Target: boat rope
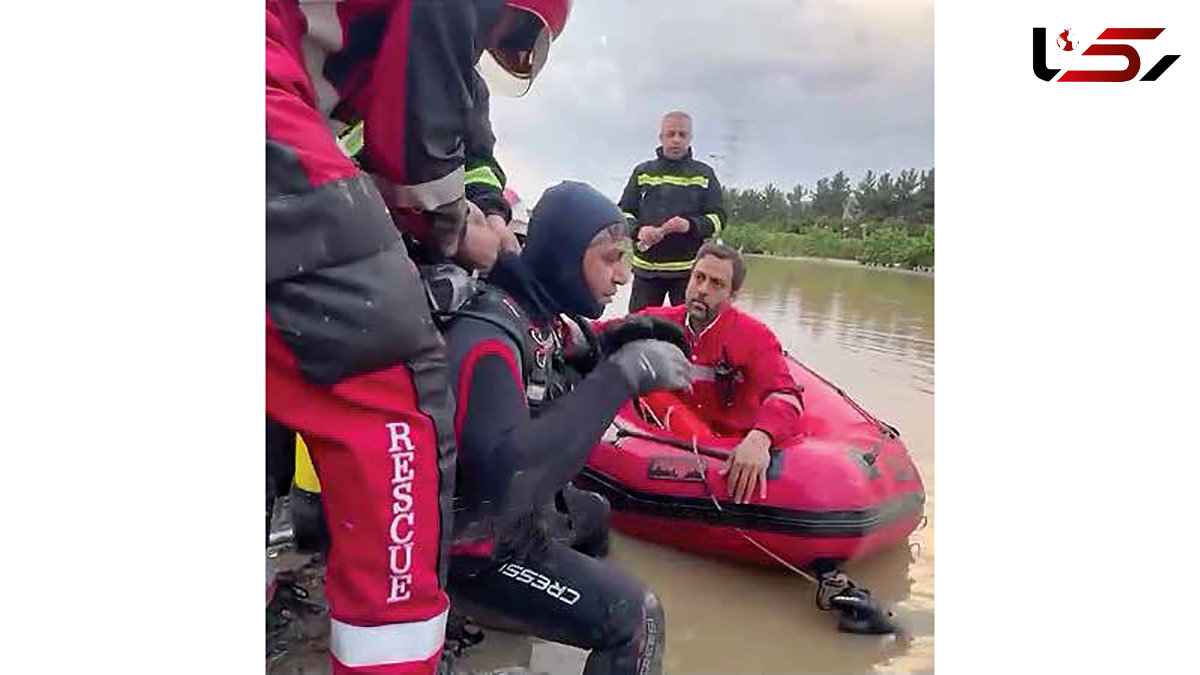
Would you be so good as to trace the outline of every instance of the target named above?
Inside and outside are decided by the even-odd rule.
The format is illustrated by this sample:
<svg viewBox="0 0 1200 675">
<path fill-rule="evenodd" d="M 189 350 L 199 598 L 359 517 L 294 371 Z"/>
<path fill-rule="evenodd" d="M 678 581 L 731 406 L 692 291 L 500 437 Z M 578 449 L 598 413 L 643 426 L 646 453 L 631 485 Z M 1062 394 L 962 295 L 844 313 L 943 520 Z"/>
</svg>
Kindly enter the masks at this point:
<svg viewBox="0 0 1200 675">
<path fill-rule="evenodd" d="M 747 542 L 785 568 L 815 585 L 814 602 L 819 609 L 825 611 L 836 611 L 840 613 L 839 629 L 847 632 L 863 634 L 881 634 L 896 633 L 901 630 L 892 621 L 892 613 L 880 607 L 873 602 L 869 591 L 856 585 L 845 573 L 836 567 L 830 567 L 818 570 L 814 575 L 791 563 L 754 538 L 742 528 L 731 523 L 729 527 Z M 690 444 L 680 443 L 684 448 L 689 448 L 696 461 L 704 491 L 718 513 L 725 513 L 709 482 L 706 464 L 701 453 L 697 435 L 692 434 Z M 648 406 L 644 406 L 656 424 L 665 428 Z M 733 456 L 729 453 L 726 460 Z M 881 432 L 886 433 L 881 425 Z"/>
<path fill-rule="evenodd" d="M 820 586 L 820 582 L 815 578 L 775 553 L 752 537 L 740 527 L 734 526 L 731 528 L 748 542 L 778 562 L 791 571 L 811 582 Z M 700 473 L 703 478 L 703 484 L 707 495 L 719 513 L 725 513 L 709 484 L 706 472 L 706 466 L 698 450 L 697 438 L 693 433 L 691 441 L 691 448 L 697 462 Z"/>
<path fill-rule="evenodd" d="M 665 419 L 660 421 L 650 405 L 646 403 L 644 399 L 639 396 L 636 400 L 642 409 L 643 413 L 649 416 L 652 421 L 661 428 L 665 430 L 668 430 Z M 695 441 L 695 437 L 693 437 L 693 444 Z"/>
<path fill-rule="evenodd" d="M 795 362 L 811 375 L 831 388 L 849 404 L 853 409 L 875 425 L 884 435 L 894 439 L 900 438 L 900 434 L 897 428 L 879 419 L 863 408 L 842 389 L 838 386 L 818 373 L 809 368 L 798 360 L 793 358 Z M 785 354 L 790 357 L 790 354 Z"/>
<path fill-rule="evenodd" d="M 859 593 L 860 597 L 869 598 L 869 592 L 859 587 L 843 572 L 835 568 L 821 573 L 815 576 L 794 565 L 751 536 L 739 526 L 731 525 L 732 529 L 749 543 L 789 570 L 815 585 L 814 603 L 821 611 L 843 611 L 830 600 L 847 590 Z M 706 493 L 719 513 L 725 513 L 708 482 L 705 464 L 700 454 L 696 437 L 694 434 L 691 441 L 692 451 L 696 459 Z"/>
</svg>

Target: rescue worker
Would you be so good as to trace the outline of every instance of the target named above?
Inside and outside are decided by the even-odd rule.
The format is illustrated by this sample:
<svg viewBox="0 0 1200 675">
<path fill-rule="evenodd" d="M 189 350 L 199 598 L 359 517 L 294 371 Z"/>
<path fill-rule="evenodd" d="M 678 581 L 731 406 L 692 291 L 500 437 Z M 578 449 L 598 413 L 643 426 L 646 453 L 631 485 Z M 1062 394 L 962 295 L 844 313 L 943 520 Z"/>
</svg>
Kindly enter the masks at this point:
<svg viewBox="0 0 1200 675">
<path fill-rule="evenodd" d="M 792 377 L 778 339 L 766 325 L 733 305 L 746 276 L 745 261 L 735 249 L 716 242 L 707 242 L 700 248 L 686 288 L 686 305 L 643 309 L 641 315 L 665 319 L 685 328 L 697 374 L 691 392 L 679 395 L 720 435 L 743 437 L 720 472 L 725 475 L 733 501 L 746 504 L 757 491 L 761 500 L 767 497 L 766 476 L 772 447 L 780 447 L 797 433 L 802 412 L 801 391 Z"/>
<path fill-rule="evenodd" d="M 450 589 L 457 611 L 546 639 L 591 650 L 584 673 L 660 673 L 665 631 L 663 608 L 654 593 L 618 568 L 573 550 L 548 535 L 543 518 L 556 492 L 577 474 L 619 408 L 633 396 L 655 389 L 676 390 L 689 385 L 691 369 L 684 352 L 673 343 L 628 333 L 620 344 L 609 338 L 607 355 L 570 391 L 556 382 L 569 335 L 562 314 L 597 318 L 629 275 L 622 246 L 628 234 L 619 208 L 593 188 L 582 183 L 564 182 L 547 190 L 533 211 L 525 247 L 520 256 L 502 253 L 483 288 L 457 309 L 447 310 L 446 342 L 458 403 L 455 421 L 459 472 Z M 683 332 L 660 321 L 681 342 Z"/>
<path fill-rule="evenodd" d="M 638 165 L 632 172 L 619 203 L 629 221 L 635 248 L 631 261 L 634 277 L 629 306 L 630 314 L 649 306 L 660 306 L 669 294 L 671 305 L 681 305 L 691 269 L 700 245 L 710 237 L 719 237 L 725 218 L 721 188 L 712 167 L 691 157 L 692 123 L 689 114 L 673 110 L 662 117 L 656 158 Z"/>
<path fill-rule="evenodd" d="M 448 607 L 444 585 L 454 472 L 453 399 L 447 382 L 444 344 L 429 315 L 423 285 L 401 239 L 401 231 L 423 246 L 429 256 L 485 268 L 495 257 L 500 243 L 482 212 L 465 199 L 465 162 L 485 144 L 486 88 L 473 69 L 485 48 L 503 73 L 528 86 L 544 63 L 551 40 L 563 31 L 571 0 L 329 1 L 267 0 L 266 7 L 266 410 L 270 418 L 305 437 L 322 479 L 330 545 L 326 588 L 331 620 L 330 647 L 333 673 L 431 673 L 439 662 Z M 338 141 L 362 143 L 358 166 L 348 158 Z"/>
</svg>

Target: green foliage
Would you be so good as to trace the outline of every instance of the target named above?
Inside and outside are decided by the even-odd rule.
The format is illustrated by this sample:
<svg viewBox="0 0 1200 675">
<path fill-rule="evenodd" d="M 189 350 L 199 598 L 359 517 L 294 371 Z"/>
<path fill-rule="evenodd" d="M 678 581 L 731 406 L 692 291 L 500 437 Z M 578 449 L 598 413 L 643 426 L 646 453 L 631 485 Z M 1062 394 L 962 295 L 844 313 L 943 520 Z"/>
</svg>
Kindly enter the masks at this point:
<svg viewBox="0 0 1200 675">
<path fill-rule="evenodd" d="M 820 179 L 812 189 L 797 184 L 786 192 L 771 183 L 761 189 L 725 188 L 724 194 L 725 209 L 730 223 L 722 232 L 723 241 L 750 253 L 846 259 L 877 265 L 932 268 L 934 259 L 934 171 L 930 170 L 904 169 L 897 173 L 868 171 L 855 183 L 842 171 Z"/>
<path fill-rule="evenodd" d="M 835 258 L 852 260 L 858 258 L 863 246 L 863 241 L 856 238 L 842 236 L 829 229 L 814 228 L 804 233 L 786 232 L 777 231 L 761 225 L 754 224 L 731 226 L 722 231 L 722 237 L 724 242 L 747 253 L 762 253 L 782 256 Z"/>
<path fill-rule="evenodd" d="M 812 257 L 857 260 L 865 264 L 889 266 L 933 268 L 934 264 L 934 227 L 923 227 L 919 235 L 910 234 L 906 228 L 884 227 L 877 223 L 867 223 L 865 236 L 856 236 L 857 226 L 849 231 L 839 232 L 827 227 L 812 227 L 800 232 L 783 231 L 760 224 L 732 224 L 721 232 L 724 242 L 747 253 L 756 253 L 795 257 Z"/>
<path fill-rule="evenodd" d="M 802 234 L 815 227 L 839 231 L 854 230 L 860 238 L 869 224 L 886 223 L 888 227 L 900 228 L 914 236 L 919 236 L 934 219 L 934 172 L 932 168 L 928 170 L 904 169 L 894 175 L 886 171 L 878 174 L 869 170 L 854 184 L 842 170 L 818 180 L 812 190 L 799 183 L 786 192 L 771 183 L 761 189 L 724 188 L 725 209 L 731 222 L 754 223 L 772 230 Z"/>
<path fill-rule="evenodd" d="M 863 240 L 861 250 L 857 258 L 861 262 L 868 264 L 909 267 L 934 267 L 934 228 L 928 226 L 919 237 L 912 235 L 899 228 L 885 227 L 868 233 Z"/>
</svg>

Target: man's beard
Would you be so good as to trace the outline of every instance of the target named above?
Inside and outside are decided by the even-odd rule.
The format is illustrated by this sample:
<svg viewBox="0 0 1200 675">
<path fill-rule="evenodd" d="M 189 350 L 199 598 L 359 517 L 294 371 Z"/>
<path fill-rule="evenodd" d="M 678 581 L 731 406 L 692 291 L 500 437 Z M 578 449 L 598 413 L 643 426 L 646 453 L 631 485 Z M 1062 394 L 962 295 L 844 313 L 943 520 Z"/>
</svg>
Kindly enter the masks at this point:
<svg viewBox="0 0 1200 675">
<path fill-rule="evenodd" d="M 687 311 L 691 324 L 698 329 L 705 327 L 711 322 L 715 315 L 711 307 L 700 301 L 693 300 L 687 302 Z"/>
</svg>

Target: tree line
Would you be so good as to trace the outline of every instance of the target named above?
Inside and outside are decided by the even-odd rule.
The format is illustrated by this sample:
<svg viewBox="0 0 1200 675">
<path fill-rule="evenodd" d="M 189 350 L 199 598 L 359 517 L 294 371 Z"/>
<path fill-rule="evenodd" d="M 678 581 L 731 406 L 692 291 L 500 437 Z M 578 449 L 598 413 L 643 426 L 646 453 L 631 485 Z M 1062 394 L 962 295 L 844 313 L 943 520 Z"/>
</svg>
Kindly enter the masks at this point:
<svg viewBox="0 0 1200 675">
<path fill-rule="evenodd" d="M 864 223 L 900 229 L 912 234 L 920 234 L 934 223 L 934 169 L 927 170 L 905 169 L 897 173 L 868 171 L 855 183 L 842 171 L 818 180 L 812 188 L 797 183 L 787 194 L 771 182 L 761 189 L 723 188 L 724 203 L 730 224 L 755 224 L 778 230 L 800 232 L 815 226 L 841 231 L 859 230 L 856 226 Z M 856 231 L 856 235 L 862 237 L 863 231 Z"/>
<path fill-rule="evenodd" d="M 771 183 L 760 189 L 723 188 L 728 223 L 721 238 L 747 252 L 852 259 L 868 264 L 932 269 L 934 256 L 934 169 L 905 169 L 897 173 L 868 171 L 855 183 L 842 171 L 818 180 L 812 190 L 798 183 L 787 194 Z"/>
</svg>

